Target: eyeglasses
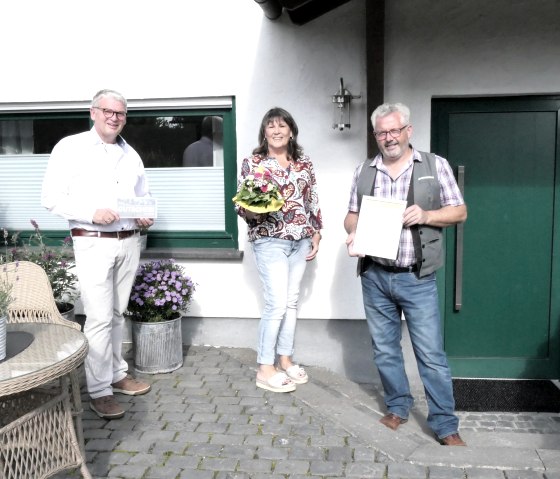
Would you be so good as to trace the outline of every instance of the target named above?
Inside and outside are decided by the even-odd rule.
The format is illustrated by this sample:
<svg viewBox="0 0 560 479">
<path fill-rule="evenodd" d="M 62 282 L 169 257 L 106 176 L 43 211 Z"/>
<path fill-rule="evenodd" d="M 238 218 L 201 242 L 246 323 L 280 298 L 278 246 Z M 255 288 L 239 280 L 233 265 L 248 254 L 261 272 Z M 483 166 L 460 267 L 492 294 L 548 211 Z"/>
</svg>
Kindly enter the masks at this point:
<svg viewBox="0 0 560 479">
<path fill-rule="evenodd" d="M 122 120 L 126 118 L 127 114 L 127 112 L 123 111 L 116 111 L 109 109 L 98 107 L 92 107 L 94 108 L 102 111 L 105 118 L 109 119 L 113 117 L 114 114 L 118 120 Z"/>
<path fill-rule="evenodd" d="M 394 139 L 399 137 L 402 132 L 402 130 L 408 127 L 410 125 L 406 125 L 398 129 L 393 129 L 386 131 L 374 132 L 374 137 L 378 140 L 384 140 L 388 137 L 386 136 L 389 135 Z"/>
</svg>

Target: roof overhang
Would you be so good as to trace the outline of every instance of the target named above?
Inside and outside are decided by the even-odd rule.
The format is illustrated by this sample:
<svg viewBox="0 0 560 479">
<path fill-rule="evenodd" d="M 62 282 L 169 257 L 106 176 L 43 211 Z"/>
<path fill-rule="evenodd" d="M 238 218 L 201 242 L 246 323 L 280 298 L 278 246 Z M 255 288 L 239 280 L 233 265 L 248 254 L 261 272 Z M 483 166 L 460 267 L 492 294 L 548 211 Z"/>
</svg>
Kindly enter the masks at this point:
<svg viewBox="0 0 560 479">
<path fill-rule="evenodd" d="M 291 21 L 295 24 L 302 25 L 330 11 L 335 9 L 341 5 L 351 0 L 253 0 L 261 6 L 266 17 L 271 20 L 279 18 L 285 9 Z"/>
</svg>

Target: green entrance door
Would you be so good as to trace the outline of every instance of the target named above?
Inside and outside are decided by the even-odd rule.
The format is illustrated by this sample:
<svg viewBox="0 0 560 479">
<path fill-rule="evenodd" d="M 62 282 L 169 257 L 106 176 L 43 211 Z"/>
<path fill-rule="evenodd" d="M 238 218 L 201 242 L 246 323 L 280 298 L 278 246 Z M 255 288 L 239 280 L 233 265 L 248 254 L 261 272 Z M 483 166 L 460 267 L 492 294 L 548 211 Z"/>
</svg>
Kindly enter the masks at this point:
<svg viewBox="0 0 560 479">
<path fill-rule="evenodd" d="M 518 97 L 514 98 L 433 100 L 432 150 L 447 158 L 464 184 L 464 194 L 468 209 L 468 219 L 462 228 L 449 228 L 446 237 L 447 255 L 444 286 L 444 340 L 454 377 L 513 378 L 542 378 L 555 379 L 560 377 L 560 283 L 560 205 L 559 201 L 560 185 L 556 165 L 560 163 L 559 120 L 560 98 Z"/>
</svg>

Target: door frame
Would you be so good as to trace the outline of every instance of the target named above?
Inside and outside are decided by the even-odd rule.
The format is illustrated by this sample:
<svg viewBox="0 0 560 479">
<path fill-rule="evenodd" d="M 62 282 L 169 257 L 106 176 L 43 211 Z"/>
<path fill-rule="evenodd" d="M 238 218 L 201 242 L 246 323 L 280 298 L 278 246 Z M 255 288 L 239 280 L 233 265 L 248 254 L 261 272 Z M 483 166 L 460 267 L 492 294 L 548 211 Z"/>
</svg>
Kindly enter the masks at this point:
<svg viewBox="0 0 560 479">
<path fill-rule="evenodd" d="M 538 361 L 534 361 L 531 367 L 520 367 L 519 372 L 515 373 L 515 378 L 538 379 L 558 379 L 560 375 L 560 176 L 559 172 L 560 160 L 560 95 L 519 95 L 521 96 L 432 98 L 431 151 L 447 159 L 456 175 L 458 167 L 448 155 L 449 125 L 449 115 L 453 113 L 534 111 L 556 111 L 556 162 L 554 184 L 555 193 L 553 203 L 553 250 L 551 256 L 552 274 L 550 288 L 550 308 L 548 320 L 549 327 L 547 359 L 542 361 L 541 366 L 537 366 Z M 456 227 L 446 228 L 444 238 L 446 249 L 446 256 L 444 266 L 438 274 L 437 282 L 440 293 L 439 299 L 442 322 L 442 332 L 445 341 L 445 327 L 447 318 L 446 303 L 453 300 L 454 292 L 454 279 L 447 276 L 453 274 L 456 248 Z M 497 359 L 483 358 L 461 358 L 447 357 L 454 377 L 509 377 L 502 375 L 485 375 L 486 364 Z M 468 196 L 466 200 L 468 208 Z"/>
</svg>

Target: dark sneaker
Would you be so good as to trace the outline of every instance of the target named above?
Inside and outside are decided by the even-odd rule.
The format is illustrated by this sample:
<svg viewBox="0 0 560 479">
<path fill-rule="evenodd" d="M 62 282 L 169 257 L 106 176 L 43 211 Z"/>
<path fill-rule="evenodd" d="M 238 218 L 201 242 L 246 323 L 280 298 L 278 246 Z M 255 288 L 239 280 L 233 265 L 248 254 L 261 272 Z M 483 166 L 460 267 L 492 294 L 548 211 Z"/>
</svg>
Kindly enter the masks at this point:
<svg viewBox="0 0 560 479">
<path fill-rule="evenodd" d="M 99 398 L 91 399 L 90 404 L 90 408 L 100 417 L 106 419 L 115 419 L 122 418 L 125 413 L 124 409 L 119 405 L 117 401 L 113 395 L 107 395 Z"/>
<path fill-rule="evenodd" d="M 151 387 L 148 383 L 142 382 L 133 378 L 132 376 L 128 375 L 121 380 L 117 382 L 112 384 L 113 392 L 132 396 L 141 395 L 146 393 L 150 391 Z"/>
</svg>

